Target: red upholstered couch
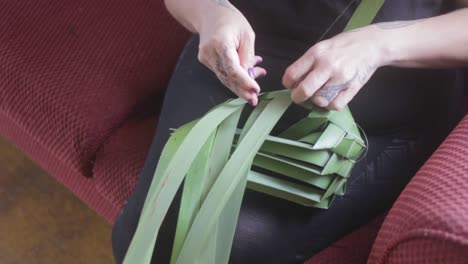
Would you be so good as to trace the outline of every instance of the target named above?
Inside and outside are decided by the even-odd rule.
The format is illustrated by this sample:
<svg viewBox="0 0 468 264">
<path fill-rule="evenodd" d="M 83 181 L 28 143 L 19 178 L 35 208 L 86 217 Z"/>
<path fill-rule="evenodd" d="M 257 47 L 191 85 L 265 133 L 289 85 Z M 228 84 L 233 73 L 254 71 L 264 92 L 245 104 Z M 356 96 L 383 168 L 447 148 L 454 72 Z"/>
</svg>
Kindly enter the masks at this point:
<svg viewBox="0 0 468 264">
<path fill-rule="evenodd" d="M 189 35 L 165 11 L 162 0 L 105 0 L 95 1 L 85 0 L 37 1 L 3 0 L 0 12 L 0 134 L 11 141 L 91 207 L 112 223 L 131 191 L 141 168 L 155 128 L 162 95 L 179 53 Z M 468 120 L 467 116 L 410 183 L 386 218 L 382 216 L 336 243 L 306 263 L 365 263 L 370 253 L 369 263 L 468 263 Z"/>
</svg>

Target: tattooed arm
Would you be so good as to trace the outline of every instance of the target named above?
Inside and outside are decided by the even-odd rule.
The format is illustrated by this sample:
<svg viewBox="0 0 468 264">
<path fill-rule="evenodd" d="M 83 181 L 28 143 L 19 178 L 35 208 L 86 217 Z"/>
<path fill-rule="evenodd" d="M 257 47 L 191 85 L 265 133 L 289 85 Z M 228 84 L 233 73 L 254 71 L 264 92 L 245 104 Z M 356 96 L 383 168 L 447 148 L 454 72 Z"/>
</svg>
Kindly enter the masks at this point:
<svg viewBox="0 0 468 264">
<path fill-rule="evenodd" d="M 383 59 L 383 64 L 404 67 L 451 67 L 462 66 L 468 64 L 468 9 L 465 8 L 446 15 L 424 20 L 402 28 L 396 28 L 387 30 L 382 44 L 383 50 L 386 56 Z"/>
<path fill-rule="evenodd" d="M 255 35 L 250 25 L 244 16 L 227 0 L 165 0 L 166 6 L 171 14 L 183 25 L 189 30 L 200 34 L 200 40 L 198 60 L 214 72 L 223 84 L 240 97 L 246 100 L 252 105 L 256 105 L 258 101 L 257 95 L 260 91 L 260 87 L 254 79 L 266 74 L 266 71 L 262 68 L 254 66 L 261 61 L 261 57 L 255 56 L 254 47 Z"/>
<path fill-rule="evenodd" d="M 287 69 L 283 77 L 283 83 L 285 87 L 293 89 L 291 98 L 296 102 L 302 102 L 309 99 L 320 106 L 338 110 L 346 106 L 369 79 L 378 67 L 389 65 L 399 67 L 438 68 L 455 67 L 468 64 L 468 7 L 448 14 L 423 20 L 407 21 L 400 21 L 370 25 L 350 32 L 340 34 L 330 39 L 318 43 L 311 48 L 298 60 Z"/>
</svg>

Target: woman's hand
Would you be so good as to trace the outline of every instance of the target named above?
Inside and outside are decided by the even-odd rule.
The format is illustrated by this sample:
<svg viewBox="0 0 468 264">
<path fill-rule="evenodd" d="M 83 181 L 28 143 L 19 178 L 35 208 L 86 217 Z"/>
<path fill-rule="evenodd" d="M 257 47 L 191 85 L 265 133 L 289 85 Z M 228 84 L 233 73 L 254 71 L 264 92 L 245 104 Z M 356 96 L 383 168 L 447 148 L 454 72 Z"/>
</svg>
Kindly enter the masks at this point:
<svg viewBox="0 0 468 264">
<path fill-rule="evenodd" d="M 468 52 L 466 48 L 468 41 L 468 31 L 463 30 L 468 21 L 468 7 L 454 12 L 435 17 L 420 20 L 387 22 L 375 24 L 337 35 L 331 39 L 320 42 L 307 51 L 303 56 L 289 67 L 283 77 L 283 83 L 285 87 L 293 89 L 292 98 L 297 103 L 310 99 L 319 106 L 335 110 L 339 110 L 348 104 L 370 78 L 377 68 L 387 65 L 399 67 L 424 68 L 447 68 L 464 66 L 468 65 Z"/>
<path fill-rule="evenodd" d="M 383 48 L 381 48 L 380 41 L 378 37 L 379 29 L 374 26 L 369 26 L 350 32 L 342 33 L 330 39 L 318 43 L 308 50 L 304 55 L 291 65 L 287 69 L 283 77 L 283 85 L 288 88 L 293 89 L 291 96 L 293 101 L 300 103 L 310 99 L 317 105 L 321 107 L 326 107 L 333 110 L 339 110 L 346 106 L 350 101 L 370 78 L 377 68 L 382 66 Z"/>
<path fill-rule="evenodd" d="M 255 35 L 250 25 L 244 16 L 227 1 L 217 1 L 210 10 L 206 12 L 199 24 L 197 30 L 200 35 L 200 42 L 198 59 L 215 73 L 222 83 L 240 97 L 248 101 L 250 104 L 255 106 L 258 102 L 257 94 L 260 92 L 260 88 L 255 78 L 266 75 L 266 69 L 254 66 L 261 62 L 261 57 L 256 56 L 254 51 Z"/>
</svg>

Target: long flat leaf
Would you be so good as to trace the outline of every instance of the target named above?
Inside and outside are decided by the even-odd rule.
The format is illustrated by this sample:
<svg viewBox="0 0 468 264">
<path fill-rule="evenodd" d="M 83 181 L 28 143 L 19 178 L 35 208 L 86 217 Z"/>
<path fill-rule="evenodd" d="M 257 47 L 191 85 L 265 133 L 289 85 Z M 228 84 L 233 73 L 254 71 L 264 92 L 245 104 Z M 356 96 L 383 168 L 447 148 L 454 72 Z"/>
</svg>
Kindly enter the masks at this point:
<svg viewBox="0 0 468 264">
<path fill-rule="evenodd" d="M 209 171 L 210 159 L 211 154 L 216 132 L 213 132 L 198 154 L 191 166 L 186 176 L 181 201 L 177 225 L 173 247 L 172 253 L 171 262 L 175 262 L 176 257 L 178 254 L 192 223 L 195 216 L 199 209 L 202 202 L 202 193 L 208 184 L 205 179 Z"/>
<path fill-rule="evenodd" d="M 210 228 L 216 221 L 227 202 L 231 197 L 238 185 L 247 179 L 246 171 L 251 165 L 254 156 L 256 152 L 260 147 L 265 137 L 271 130 L 284 112 L 292 102 L 291 101 L 288 94 L 281 94 L 272 100 L 258 118 L 257 121 L 247 133 L 245 137 L 236 149 L 229 160 L 213 186 L 194 221 L 177 261 L 178 264 L 189 264 L 191 260 L 191 256 L 198 254 L 206 243 Z"/>
<path fill-rule="evenodd" d="M 217 238 L 216 263 L 228 263 L 231 250 L 240 210 L 242 200 L 246 185 L 245 181 L 240 183 L 234 191 L 232 197 L 227 202 L 225 207 L 220 214 L 217 230 Z M 260 101 L 256 108 L 252 112 L 246 122 L 240 137 L 241 142 L 242 140 L 268 104 L 268 101 Z M 235 129 L 235 126 L 230 128 L 233 137 Z M 223 149 L 229 153 L 230 149 L 226 145 Z M 223 165 L 229 160 L 225 159 Z M 219 169 L 217 176 L 221 171 Z"/>
<path fill-rule="evenodd" d="M 151 211 L 147 209 L 150 207 L 149 198 L 150 194 L 158 193 L 164 184 L 162 177 L 158 177 L 158 173 L 156 171 L 146 199 L 135 234 L 130 244 L 123 262 L 124 264 L 133 263 L 150 263 L 157 234 L 148 232 L 148 228 L 152 223 L 148 216 Z M 164 148 L 160 157 L 160 162 L 158 166 L 161 170 L 165 170 L 167 168 L 167 164 L 181 144 L 183 139 L 196 122 L 192 122 L 185 125 L 174 132 L 169 139 Z M 150 227 L 149 232 L 153 231 Z"/>
<path fill-rule="evenodd" d="M 137 228 L 124 261 L 125 264 L 142 263 L 149 263 L 159 229 L 174 197 L 178 188 L 196 156 L 210 135 L 222 121 L 246 103 L 241 99 L 237 99 L 225 103 L 210 112 L 196 123 L 179 146 L 167 165 L 163 164 L 164 171 L 157 168 L 155 176 L 158 182 L 158 186 L 154 192 L 148 194 L 144 204 L 148 203 L 144 209 Z"/>
<path fill-rule="evenodd" d="M 311 168 L 292 162 L 276 157 L 267 154 L 257 153 L 254 159 L 253 164 L 258 167 L 272 171 L 283 175 L 287 177 L 290 177 L 308 184 L 316 186 L 322 189 L 327 189 L 333 179 L 331 176 L 325 176 L 315 169 Z"/>
</svg>

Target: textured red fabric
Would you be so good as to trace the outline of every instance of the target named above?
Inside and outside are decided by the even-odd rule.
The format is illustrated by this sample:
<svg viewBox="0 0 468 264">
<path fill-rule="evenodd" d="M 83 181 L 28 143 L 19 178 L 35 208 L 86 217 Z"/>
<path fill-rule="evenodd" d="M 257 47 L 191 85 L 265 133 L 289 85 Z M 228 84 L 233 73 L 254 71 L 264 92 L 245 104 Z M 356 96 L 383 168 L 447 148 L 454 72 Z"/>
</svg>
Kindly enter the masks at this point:
<svg viewBox="0 0 468 264">
<path fill-rule="evenodd" d="M 467 115 L 415 176 L 399 197 L 384 222 L 372 250 L 369 260 L 369 264 L 398 263 L 423 263 L 427 264 L 436 263 L 468 263 L 468 115 Z"/>
<path fill-rule="evenodd" d="M 96 152 L 106 138 L 126 121 L 142 101 L 163 91 L 181 49 L 188 36 L 187 32 L 173 20 L 163 6 L 163 1 L 134 0 L 130 1 L 120 0 L 53 0 L 31 1 L 3 0 L 0 13 L 0 114 L 3 118 L 11 120 L 18 132 L 27 134 L 30 144 L 23 142 L 23 150 L 32 156 L 33 148 L 39 146 L 48 150 L 54 162 L 60 162 L 67 168 L 66 173 L 70 170 L 77 175 L 91 175 Z M 16 144 L 15 133 L 11 133 L 10 140 Z M 3 123 L 0 130 L 5 130 Z"/>
<path fill-rule="evenodd" d="M 0 115 L 0 129 L 3 136 L 14 143 L 23 153 L 27 150 L 30 157 L 44 168 L 51 175 L 55 175 L 57 180 L 68 188 L 84 202 L 112 224 L 123 206 L 123 202 L 128 198 L 133 189 L 145 159 L 146 153 L 149 149 L 157 120 L 157 115 L 153 113 L 146 113 L 140 117 L 136 117 L 130 120 L 104 143 L 102 148 L 98 151 L 93 177 L 84 177 L 79 173 L 73 171 L 66 165 L 57 161 L 49 149 L 31 140 L 30 135 L 17 128 L 15 122 Z"/>
<path fill-rule="evenodd" d="M 156 123 L 154 115 L 142 120 L 138 119 L 127 122 L 126 124 L 107 140 L 97 154 L 96 163 L 94 170 L 94 176 L 96 183 L 96 188 L 114 207 L 122 207 L 124 202 L 132 192 L 144 163 L 147 152 L 151 144 Z"/>
<path fill-rule="evenodd" d="M 59 162 L 46 146 L 44 146 L 35 141 L 31 141 L 31 136 L 16 126 L 16 122 L 7 118 L 3 115 L 0 115 L 0 131 L 3 136 L 14 144 L 45 169 L 50 175 L 54 175 L 57 180 L 68 188 L 84 202 L 93 209 L 112 223 L 120 211 L 121 207 L 117 207 L 112 204 L 96 190 L 94 178 L 90 177 L 83 177 L 83 175 L 70 169 L 70 167 L 61 162 Z"/>
<path fill-rule="evenodd" d="M 307 264 L 362 264 L 366 263 L 370 251 L 374 240 L 377 234 L 385 215 L 381 215 L 369 223 L 363 226 L 336 242 L 304 263 Z"/>
</svg>

